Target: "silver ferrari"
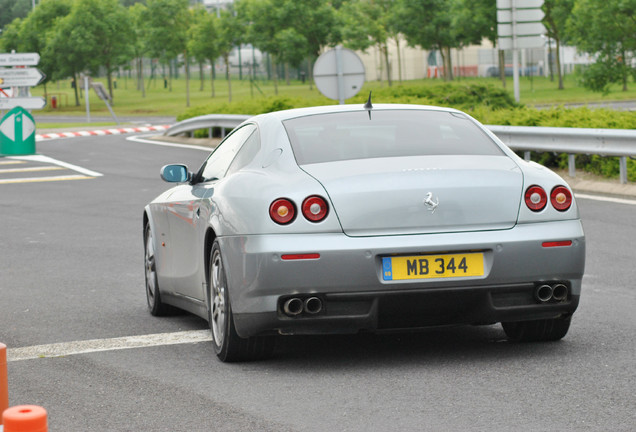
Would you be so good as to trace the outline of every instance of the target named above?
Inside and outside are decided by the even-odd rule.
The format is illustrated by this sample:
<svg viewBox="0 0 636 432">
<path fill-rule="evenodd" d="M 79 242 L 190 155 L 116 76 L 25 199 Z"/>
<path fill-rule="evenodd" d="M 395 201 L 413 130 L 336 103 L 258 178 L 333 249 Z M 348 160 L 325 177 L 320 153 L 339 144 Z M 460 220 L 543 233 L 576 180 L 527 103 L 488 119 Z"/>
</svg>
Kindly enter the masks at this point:
<svg viewBox="0 0 636 432">
<path fill-rule="evenodd" d="M 181 308 L 209 320 L 215 351 L 222 361 L 254 360 L 271 355 L 278 335 L 353 333 L 462 324 L 491 324 L 501 322 L 508 338 L 518 341 L 550 341 L 564 338 L 579 302 L 585 257 L 585 239 L 576 203 L 568 185 L 555 173 L 535 163 L 522 160 L 476 120 L 455 109 L 413 105 L 317 106 L 254 116 L 232 131 L 195 172 L 181 164 L 166 165 L 161 171 L 161 179 L 176 184 L 145 207 L 143 218 L 146 291 L 149 309 L 152 315 L 164 315 Z"/>
</svg>

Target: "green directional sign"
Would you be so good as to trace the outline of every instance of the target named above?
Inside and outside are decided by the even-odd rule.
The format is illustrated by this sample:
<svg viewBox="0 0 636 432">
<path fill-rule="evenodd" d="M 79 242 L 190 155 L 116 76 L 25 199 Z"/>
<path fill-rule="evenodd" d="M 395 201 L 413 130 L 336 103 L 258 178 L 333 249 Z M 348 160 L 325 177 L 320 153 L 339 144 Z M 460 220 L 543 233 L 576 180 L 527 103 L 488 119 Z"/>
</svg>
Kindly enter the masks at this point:
<svg viewBox="0 0 636 432">
<path fill-rule="evenodd" d="M 35 153 L 35 122 L 30 113 L 21 107 L 15 107 L 4 116 L 0 123 L 0 156 L 13 155 L 27 155 Z"/>
</svg>

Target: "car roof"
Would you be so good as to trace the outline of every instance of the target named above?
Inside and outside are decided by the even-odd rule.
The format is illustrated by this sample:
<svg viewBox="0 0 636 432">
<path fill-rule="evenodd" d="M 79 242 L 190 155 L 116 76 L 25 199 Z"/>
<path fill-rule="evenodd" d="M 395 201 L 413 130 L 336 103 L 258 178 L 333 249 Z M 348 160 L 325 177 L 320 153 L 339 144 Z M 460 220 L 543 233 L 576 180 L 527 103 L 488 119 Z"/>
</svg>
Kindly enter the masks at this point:
<svg viewBox="0 0 636 432">
<path fill-rule="evenodd" d="M 251 119 L 252 121 L 269 120 L 276 119 L 281 122 L 290 119 L 312 115 L 351 112 L 366 111 L 364 104 L 348 104 L 344 105 L 334 105 L 318 106 L 285 110 L 272 112 L 258 115 Z M 410 104 L 374 104 L 372 110 L 427 110 L 453 112 L 461 112 L 461 111 L 451 108 L 433 106 Z"/>
</svg>

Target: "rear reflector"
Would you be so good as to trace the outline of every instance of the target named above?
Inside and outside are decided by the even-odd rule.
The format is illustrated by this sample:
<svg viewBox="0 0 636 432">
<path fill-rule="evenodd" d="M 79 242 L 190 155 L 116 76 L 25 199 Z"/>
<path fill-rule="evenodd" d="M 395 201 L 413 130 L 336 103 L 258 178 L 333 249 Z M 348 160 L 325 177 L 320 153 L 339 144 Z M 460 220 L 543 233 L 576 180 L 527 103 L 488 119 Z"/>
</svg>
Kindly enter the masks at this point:
<svg viewBox="0 0 636 432">
<path fill-rule="evenodd" d="M 546 248 L 555 247 L 565 247 L 573 245 L 571 240 L 566 240 L 568 241 L 560 241 L 544 242 L 543 241 L 542 246 Z"/>
<path fill-rule="evenodd" d="M 316 253 L 309 253 L 305 254 L 287 254 L 281 255 L 281 259 L 284 260 L 309 260 L 318 259 L 320 258 L 320 254 Z"/>
</svg>

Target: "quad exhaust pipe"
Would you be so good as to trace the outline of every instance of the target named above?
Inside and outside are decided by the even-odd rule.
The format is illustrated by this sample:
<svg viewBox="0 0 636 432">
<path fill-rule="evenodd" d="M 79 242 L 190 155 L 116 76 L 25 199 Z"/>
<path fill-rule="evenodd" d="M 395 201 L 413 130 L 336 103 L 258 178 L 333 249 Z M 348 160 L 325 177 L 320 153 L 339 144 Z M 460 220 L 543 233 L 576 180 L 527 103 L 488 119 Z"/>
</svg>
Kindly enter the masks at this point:
<svg viewBox="0 0 636 432">
<path fill-rule="evenodd" d="M 310 315 L 315 315 L 321 312 L 323 308 L 323 301 L 318 297 L 309 297 L 304 300 L 298 297 L 294 297 L 286 300 L 283 304 L 283 311 L 287 316 L 296 317 L 304 313 Z"/>
<path fill-rule="evenodd" d="M 562 302 L 566 300 L 568 296 L 569 290 L 565 284 L 557 283 L 552 285 L 544 284 L 539 286 L 535 288 L 534 294 L 535 298 L 539 303 L 558 302 Z"/>
</svg>

